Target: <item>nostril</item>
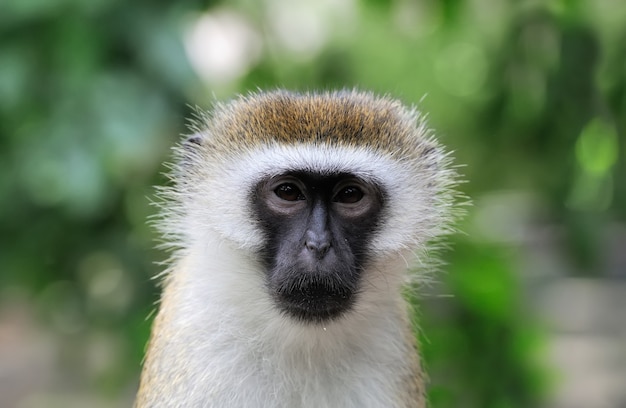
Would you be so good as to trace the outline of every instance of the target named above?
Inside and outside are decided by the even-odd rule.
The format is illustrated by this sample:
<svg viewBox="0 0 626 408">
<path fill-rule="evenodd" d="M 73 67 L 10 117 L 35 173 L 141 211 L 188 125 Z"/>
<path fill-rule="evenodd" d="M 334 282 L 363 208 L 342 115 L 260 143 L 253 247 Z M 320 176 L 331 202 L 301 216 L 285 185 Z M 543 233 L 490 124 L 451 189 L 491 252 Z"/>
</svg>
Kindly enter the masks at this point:
<svg viewBox="0 0 626 408">
<path fill-rule="evenodd" d="M 331 246 L 329 239 L 325 236 L 321 236 L 321 237 L 314 233 L 308 232 L 307 237 L 305 241 L 305 245 L 308 250 L 316 253 L 319 257 L 324 256 Z"/>
<path fill-rule="evenodd" d="M 326 242 L 317 242 L 308 240 L 305 244 L 307 248 L 311 251 L 318 253 L 319 255 L 323 255 L 327 252 L 330 247 L 330 243 Z"/>
</svg>

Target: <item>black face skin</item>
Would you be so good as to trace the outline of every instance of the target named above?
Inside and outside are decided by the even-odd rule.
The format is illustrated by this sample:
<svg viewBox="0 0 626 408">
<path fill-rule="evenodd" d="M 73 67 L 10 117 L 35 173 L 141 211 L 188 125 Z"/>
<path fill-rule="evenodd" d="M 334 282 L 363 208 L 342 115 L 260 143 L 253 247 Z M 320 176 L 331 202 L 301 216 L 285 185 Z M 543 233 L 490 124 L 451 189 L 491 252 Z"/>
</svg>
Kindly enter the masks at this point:
<svg viewBox="0 0 626 408">
<path fill-rule="evenodd" d="M 253 193 L 253 207 L 267 238 L 266 244 L 261 254 L 266 267 L 268 287 L 279 308 L 288 315 L 305 322 L 323 322 L 337 317 L 351 308 L 359 289 L 363 266 L 367 262 L 366 249 L 379 221 L 384 203 L 383 192 L 376 186 L 349 174 L 321 175 L 308 172 L 292 172 L 260 182 Z"/>
</svg>

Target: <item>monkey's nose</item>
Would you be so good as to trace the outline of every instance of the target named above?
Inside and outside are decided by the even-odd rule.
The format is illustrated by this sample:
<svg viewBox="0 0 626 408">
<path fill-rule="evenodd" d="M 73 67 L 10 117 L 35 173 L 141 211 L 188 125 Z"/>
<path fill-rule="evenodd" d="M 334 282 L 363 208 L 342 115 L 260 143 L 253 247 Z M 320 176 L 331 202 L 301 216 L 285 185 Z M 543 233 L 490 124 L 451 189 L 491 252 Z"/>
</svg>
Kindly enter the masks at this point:
<svg viewBox="0 0 626 408">
<path fill-rule="evenodd" d="M 327 253 L 331 246 L 330 240 L 327 234 L 319 234 L 309 230 L 306 234 L 305 246 L 308 250 L 312 252 L 320 259 Z"/>
</svg>

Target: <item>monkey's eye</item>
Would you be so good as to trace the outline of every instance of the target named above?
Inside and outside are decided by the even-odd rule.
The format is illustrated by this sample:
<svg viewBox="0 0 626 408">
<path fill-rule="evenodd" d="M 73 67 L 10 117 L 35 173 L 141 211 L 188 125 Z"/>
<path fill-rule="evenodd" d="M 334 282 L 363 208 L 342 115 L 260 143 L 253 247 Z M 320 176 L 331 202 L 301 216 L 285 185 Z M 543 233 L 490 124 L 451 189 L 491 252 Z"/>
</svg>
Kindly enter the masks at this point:
<svg viewBox="0 0 626 408">
<path fill-rule="evenodd" d="M 306 199 L 304 195 L 296 185 L 291 183 L 283 183 L 278 186 L 274 191 L 277 196 L 282 199 L 288 201 L 297 201 Z"/>
<path fill-rule="evenodd" d="M 362 190 L 358 187 L 354 186 L 347 186 L 341 190 L 334 196 L 333 201 L 341 203 L 350 204 L 359 202 L 363 198 L 364 194 Z"/>
</svg>

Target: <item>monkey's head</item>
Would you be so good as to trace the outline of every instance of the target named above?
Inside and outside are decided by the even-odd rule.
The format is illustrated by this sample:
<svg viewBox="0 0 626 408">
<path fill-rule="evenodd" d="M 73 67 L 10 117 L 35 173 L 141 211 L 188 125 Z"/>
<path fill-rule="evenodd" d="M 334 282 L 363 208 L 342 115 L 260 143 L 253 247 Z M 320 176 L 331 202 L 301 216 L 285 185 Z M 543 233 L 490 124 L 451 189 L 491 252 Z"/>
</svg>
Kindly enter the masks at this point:
<svg viewBox="0 0 626 408">
<path fill-rule="evenodd" d="M 176 237 L 181 248 L 201 247 L 209 238 L 237 248 L 260 267 L 267 294 L 285 315 L 303 322 L 325 322 L 350 312 L 364 292 L 376 290 L 374 275 L 380 273 L 380 265 L 394 263 L 405 265 L 393 276 L 378 277 L 378 282 L 404 282 L 409 277 L 405 257 L 409 254 L 420 254 L 427 244 L 448 231 L 453 194 L 450 187 L 455 183 L 455 172 L 450 168 L 449 159 L 432 136 L 417 112 L 392 99 L 354 91 L 302 94 L 277 91 L 244 97 L 216 106 L 212 113 L 204 115 L 195 127 L 196 134 L 179 148 L 179 163 L 174 172 L 174 185 L 168 194 L 176 203 L 169 208 L 167 233 Z"/>
</svg>

